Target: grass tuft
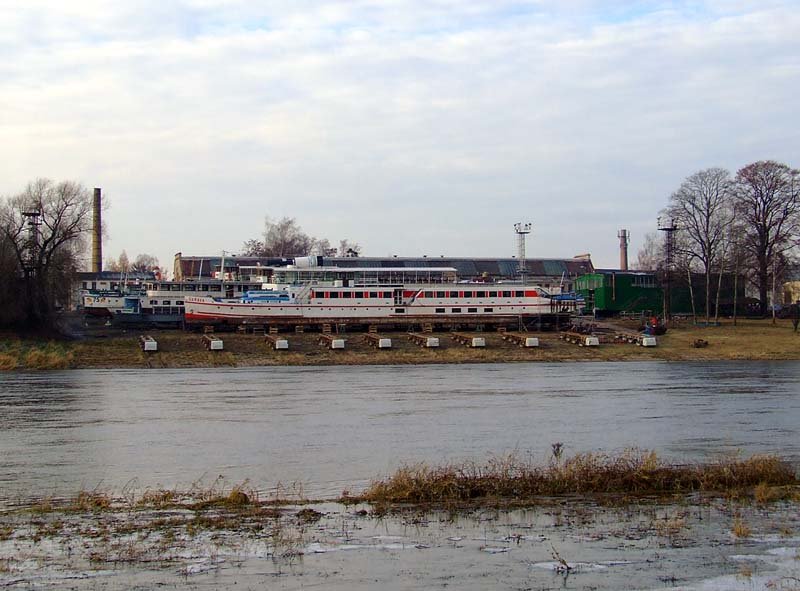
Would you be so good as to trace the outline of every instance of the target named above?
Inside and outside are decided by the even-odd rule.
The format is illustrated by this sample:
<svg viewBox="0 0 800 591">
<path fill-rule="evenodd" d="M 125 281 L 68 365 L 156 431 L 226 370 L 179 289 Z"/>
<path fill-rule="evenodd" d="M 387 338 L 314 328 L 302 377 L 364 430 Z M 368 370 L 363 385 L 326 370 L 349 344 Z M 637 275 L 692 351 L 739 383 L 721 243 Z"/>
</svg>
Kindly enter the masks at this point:
<svg viewBox="0 0 800 591">
<path fill-rule="evenodd" d="M 105 510 L 110 508 L 112 504 L 112 500 L 110 496 L 104 493 L 96 491 L 80 491 L 72 501 L 70 508 L 76 511 L 92 511 Z"/>
<path fill-rule="evenodd" d="M 466 502 L 490 498 L 519 500 L 542 496 L 607 493 L 643 495 L 687 493 L 701 491 L 721 493 L 759 485 L 782 486 L 798 484 L 793 467 L 789 463 L 774 456 L 754 456 L 744 460 L 730 459 L 708 464 L 677 465 L 665 463 L 652 452 L 631 450 L 617 456 L 595 453 L 585 453 L 545 465 L 537 465 L 513 455 L 493 459 L 483 465 L 472 462 L 435 467 L 419 464 L 402 467 L 389 478 L 373 482 L 358 500 L 374 503 L 437 503 Z"/>
<path fill-rule="evenodd" d="M 0 353 L 0 371 L 10 371 L 16 369 L 18 364 L 18 359 L 16 355 L 12 355 L 8 353 Z"/>
<path fill-rule="evenodd" d="M 752 532 L 751 528 L 740 518 L 735 518 L 732 528 L 732 532 L 736 538 L 746 538 L 750 536 Z"/>
</svg>

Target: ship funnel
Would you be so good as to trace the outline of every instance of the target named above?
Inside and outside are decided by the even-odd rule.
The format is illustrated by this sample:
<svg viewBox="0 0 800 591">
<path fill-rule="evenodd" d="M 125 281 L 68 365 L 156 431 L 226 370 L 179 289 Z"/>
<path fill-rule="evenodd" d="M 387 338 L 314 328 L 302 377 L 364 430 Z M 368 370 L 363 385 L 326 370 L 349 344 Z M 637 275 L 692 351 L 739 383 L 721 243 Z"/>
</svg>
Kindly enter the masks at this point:
<svg viewBox="0 0 800 591">
<path fill-rule="evenodd" d="M 628 271 L 628 255 L 629 233 L 628 229 L 622 229 L 618 231 L 618 236 L 620 243 L 620 270 L 624 271 Z"/>
<path fill-rule="evenodd" d="M 94 188 L 93 203 L 92 248 L 91 267 L 92 273 L 100 273 L 102 270 L 102 243 L 101 198 L 101 188 Z"/>
</svg>

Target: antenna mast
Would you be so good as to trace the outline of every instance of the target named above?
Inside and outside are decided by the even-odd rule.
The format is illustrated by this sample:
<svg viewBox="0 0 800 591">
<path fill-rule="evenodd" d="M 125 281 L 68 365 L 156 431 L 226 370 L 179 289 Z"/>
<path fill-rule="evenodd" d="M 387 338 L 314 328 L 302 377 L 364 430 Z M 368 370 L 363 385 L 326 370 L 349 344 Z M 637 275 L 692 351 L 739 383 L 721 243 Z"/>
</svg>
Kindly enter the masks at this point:
<svg viewBox="0 0 800 591">
<path fill-rule="evenodd" d="M 521 223 L 514 223 L 514 229 L 517 236 L 518 260 L 518 269 L 521 281 L 524 285 L 525 280 L 526 266 L 526 236 L 532 232 L 532 224 L 529 222 Z"/>
</svg>

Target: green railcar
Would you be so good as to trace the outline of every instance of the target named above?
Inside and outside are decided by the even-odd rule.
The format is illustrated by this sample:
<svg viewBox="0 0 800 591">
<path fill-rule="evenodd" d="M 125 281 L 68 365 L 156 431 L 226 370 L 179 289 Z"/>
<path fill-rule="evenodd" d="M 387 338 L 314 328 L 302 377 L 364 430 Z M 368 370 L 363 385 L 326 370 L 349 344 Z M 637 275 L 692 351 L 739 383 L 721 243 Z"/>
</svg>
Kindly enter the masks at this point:
<svg viewBox="0 0 800 591">
<path fill-rule="evenodd" d="M 622 313 L 661 313 L 663 306 L 663 292 L 655 273 L 623 271 L 600 271 L 578 277 L 575 281 L 575 290 L 582 295 L 586 303 L 585 308 L 587 312 L 595 312 L 600 315 L 612 316 Z"/>
</svg>

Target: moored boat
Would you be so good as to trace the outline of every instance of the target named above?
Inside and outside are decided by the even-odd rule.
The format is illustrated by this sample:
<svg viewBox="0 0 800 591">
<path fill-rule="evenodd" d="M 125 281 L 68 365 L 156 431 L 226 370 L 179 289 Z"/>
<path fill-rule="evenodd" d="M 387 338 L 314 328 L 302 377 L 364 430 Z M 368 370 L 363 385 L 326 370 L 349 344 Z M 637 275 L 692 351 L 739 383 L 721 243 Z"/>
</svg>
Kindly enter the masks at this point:
<svg viewBox="0 0 800 591">
<path fill-rule="evenodd" d="M 185 300 L 185 321 L 187 325 L 250 325 L 281 326 L 330 323 L 345 324 L 482 324 L 523 323 L 564 314 L 563 302 L 556 300 L 540 286 L 512 283 L 458 282 L 453 267 L 355 269 L 334 267 L 284 267 L 272 269 L 272 282 L 259 290 L 248 291 L 239 297 L 187 296 Z"/>
</svg>

